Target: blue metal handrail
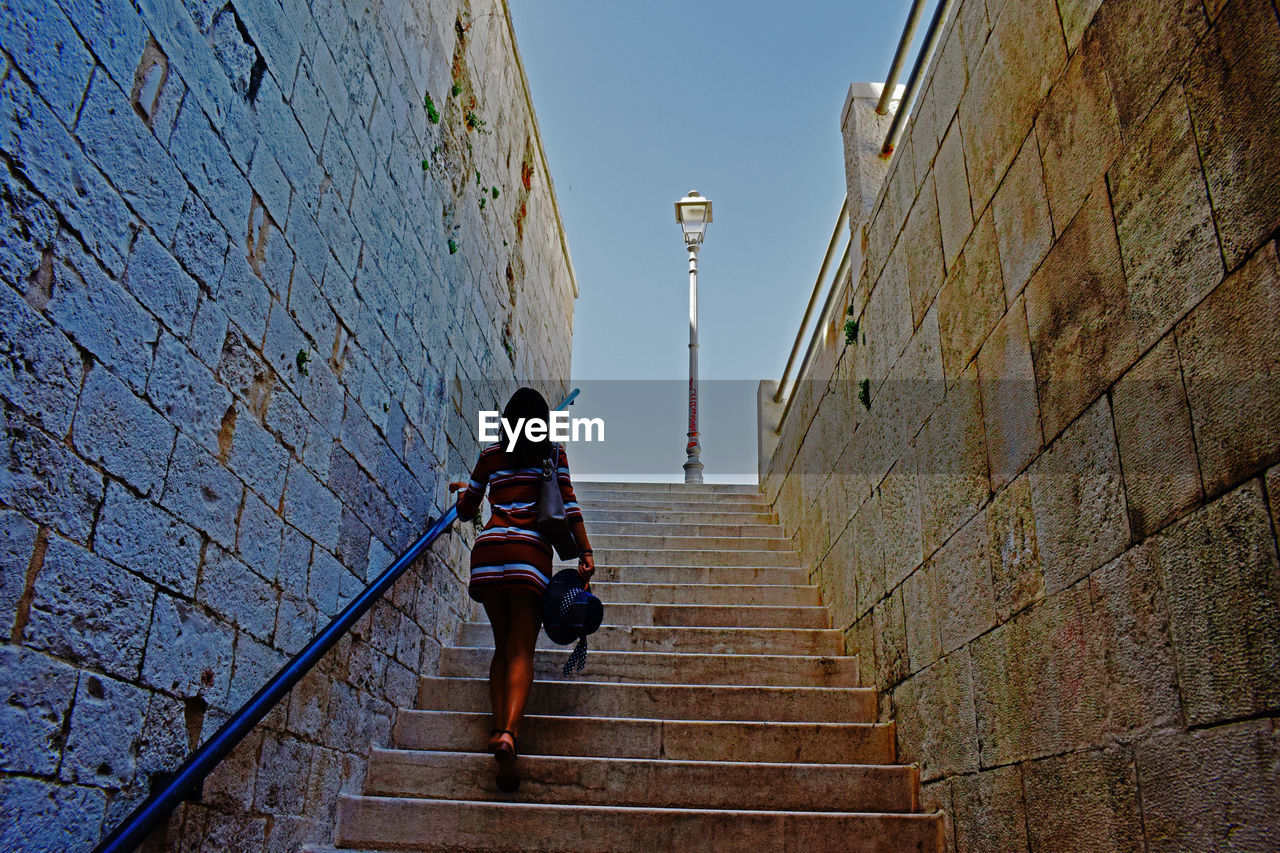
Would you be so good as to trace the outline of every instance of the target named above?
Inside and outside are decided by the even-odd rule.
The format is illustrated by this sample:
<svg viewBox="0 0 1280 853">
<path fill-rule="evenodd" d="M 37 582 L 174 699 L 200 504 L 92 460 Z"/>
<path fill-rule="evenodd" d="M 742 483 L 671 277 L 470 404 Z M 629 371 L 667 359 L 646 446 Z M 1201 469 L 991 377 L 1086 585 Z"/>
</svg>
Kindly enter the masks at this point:
<svg viewBox="0 0 1280 853">
<path fill-rule="evenodd" d="M 161 823 L 166 820 L 177 804 L 199 788 L 204 779 L 310 670 L 330 649 L 446 530 L 457 518 L 456 503 L 368 586 L 305 647 L 299 652 L 207 741 L 188 757 L 161 789 L 154 792 L 96 847 L 94 853 L 131 853 Z M 580 391 L 575 388 L 555 409 L 563 409 L 572 404 Z"/>
</svg>

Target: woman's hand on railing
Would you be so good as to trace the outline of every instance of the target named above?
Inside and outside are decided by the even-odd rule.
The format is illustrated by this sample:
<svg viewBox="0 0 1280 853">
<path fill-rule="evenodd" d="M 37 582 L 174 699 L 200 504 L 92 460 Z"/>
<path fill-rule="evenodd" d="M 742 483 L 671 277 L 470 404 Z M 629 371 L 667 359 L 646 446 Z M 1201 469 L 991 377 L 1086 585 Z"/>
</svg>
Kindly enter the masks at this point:
<svg viewBox="0 0 1280 853">
<path fill-rule="evenodd" d="M 464 481 L 455 481 L 448 484 L 448 489 L 451 494 L 468 488 L 469 483 Z"/>
</svg>

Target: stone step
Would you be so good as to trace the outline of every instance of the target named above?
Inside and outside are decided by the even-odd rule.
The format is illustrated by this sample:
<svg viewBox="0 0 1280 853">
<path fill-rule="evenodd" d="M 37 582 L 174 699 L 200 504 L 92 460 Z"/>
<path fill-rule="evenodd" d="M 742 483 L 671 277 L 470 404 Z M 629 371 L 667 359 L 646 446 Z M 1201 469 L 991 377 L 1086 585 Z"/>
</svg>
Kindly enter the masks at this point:
<svg viewBox="0 0 1280 853">
<path fill-rule="evenodd" d="M 591 584 L 591 590 L 605 604 L 605 625 L 673 625 L 690 623 L 673 621 L 672 607 L 699 607 L 730 611 L 736 608 L 765 607 L 804 608 L 804 612 L 812 612 L 812 608 L 821 608 L 818 587 L 789 587 L 779 584 L 636 584 L 605 580 Z M 641 606 L 638 602 L 646 602 L 643 606 L 665 608 L 656 616 L 646 616 L 638 621 L 618 615 L 613 608 Z M 482 604 L 474 601 L 471 605 L 471 620 L 487 621 Z M 698 625 L 724 624 L 724 616 Z M 795 625 L 783 624 L 783 628 Z M 807 615 L 803 619 L 813 619 Z"/>
<path fill-rule="evenodd" d="M 636 534 L 617 534 L 597 529 L 590 531 L 593 548 L 598 551 L 606 549 L 649 550 L 711 550 L 760 552 L 765 551 L 785 551 L 790 552 L 795 550 L 793 541 L 779 536 L 765 537 L 724 536 L 715 537 L 666 535 L 658 525 L 651 532 Z"/>
<path fill-rule="evenodd" d="M 589 533 L 595 524 L 617 522 L 663 524 L 677 524 L 772 525 L 779 524 L 773 512 L 756 510 L 740 511 L 682 511 L 663 508 L 636 508 L 633 503 L 598 502 L 592 506 L 583 508 Z"/>
<path fill-rule="evenodd" d="M 525 715 L 517 748 L 523 757 L 540 755 L 704 761 L 735 761 L 765 763 L 858 764 L 892 764 L 895 760 L 895 726 L 891 723 L 855 722 L 739 722 L 547 715 Z M 392 732 L 392 746 L 402 750 L 483 752 L 490 735 L 492 716 L 486 712 L 399 710 Z"/>
<path fill-rule="evenodd" d="M 589 851 L 593 853 L 619 853 L 687 850 L 742 851 L 787 851 L 861 853 L 898 853 L 905 850 L 942 850 L 944 844 L 942 815 L 719 809 L 670 809 L 639 807 L 492 802 L 347 795 L 338 802 L 336 835 L 339 844 L 427 851 Z"/>
<path fill-rule="evenodd" d="M 818 588 L 775 584 L 652 584 L 604 581 L 591 584 L 591 590 L 604 604 L 604 625 L 686 625 L 700 627 L 735 625 L 763 628 L 827 628 L 826 608 L 818 603 Z M 471 620 L 486 621 L 484 606 L 479 602 L 471 601 Z M 685 601 L 653 601 L 649 594 L 680 599 Z"/>
<path fill-rule="evenodd" d="M 740 549 L 688 549 L 595 547 L 592 542 L 596 564 L 608 566 L 641 565 L 670 565 L 724 567 L 798 567 L 802 564 L 799 554 L 792 550 L 781 551 Z"/>
<path fill-rule="evenodd" d="M 845 687 L 801 687 L 609 683 L 580 680 L 535 680 L 527 707 L 528 714 L 594 717 L 601 716 L 693 720 L 744 720 L 768 722 L 869 722 L 876 719 L 877 711 L 873 688 Z M 441 710 L 472 711 L 491 707 L 487 678 L 425 676 L 421 678 L 417 707 Z"/>
<path fill-rule="evenodd" d="M 703 498 L 690 497 L 682 498 L 639 497 L 618 492 L 579 493 L 576 489 L 575 494 L 585 513 L 594 510 L 617 510 L 630 509 L 659 511 L 698 512 L 769 513 L 771 508 L 760 499 L 750 499 L 732 496 L 724 497 L 710 496 Z"/>
<path fill-rule="evenodd" d="M 631 628 L 641 626 L 676 627 L 761 628 L 793 628 L 830 629 L 830 615 L 826 608 L 821 606 L 717 605 L 700 605 L 617 603 L 602 599 L 604 606 L 604 626 Z M 482 618 L 483 610 L 481 605 L 473 603 L 472 615 L 476 622 Z"/>
<path fill-rule="evenodd" d="M 816 764 L 690 761 L 562 756 L 522 755 L 518 762 L 521 784 L 516 798 L 496 790 L 493 756 L 482 752 L 442 752 L 374 749 L 370 756 L 364 793 L 374 796 L 398 796 L 464 800 L 517 800 L 527 802 L 717 809 L 787 809 L 822 811 L 866 811 L 908 813 L 919 811 L 918 769 L 913 766 L 861 764 Z"/>
<path fill-rule="evenodd" d="M 819 587 L 813 585 L 805 586 L 722 584 L 646 584 L 603 581 L 591 583 L 591 590 L 603 600 L 620 603 L 641 602 L 656 604 L 697 604 L 726 606 L 749 605 L 793 606 L 817 606 L 821 605 Z"/>
<path fill-rule="evenodd" d="M 621 565 L 604 563 L 596 556 L 596 578 L 603 582 L 636 583 L 736 585 L 768 585 L 799 586 L 810 585 L 808 569 L 780 567 L 657 565 Z M 557 570 L 568 566 L 556 566 Z"/>
<path fill-rule="evenodd" d="M 857 657 L 827 656 L 715 654 L 589 650 L 584 670 L 573 677 L 592 681 L 682 684 L 855 687 L 859 685 Z M 487 678 L 493 650 L 489 648 L 446 647 L 440 651 L 439 675 Z M 539 651 L 534 660 L 535 679 L 560 679 L 573 646 Z"/>
<path fill-rule="evenodd" d="M 679 627 L 657 626 L 604 626 L 590 636 L 591 651 L 671 652 L 717 654 L 840 655 L 844 654 L 844 640 L 842 631 L 831 629 Z M 493 641 L 491 629 L 487 622 L 477 620 L 463 623 L 459 630 L 457 643 L 458 647 L 492 648 Z M 540 633 L 537 649 L 560 649 L 544 633 Z"/>
<path fill-rule="evenodd" d="M 635 521 L 600 520 L 593 514 L 590 520 L 589 534 L 595 539 L 603 535 L 657 535 L 703 537 L 741 537 L 786 538 L 781 525 L 770 523 L 729 523 L 725 524 Z"/>
<path fill-rule="evenodd" d="M 761 494 L 759 486 L 746 484 L 721 484 L 651 483 L 627 481 L 603 481 L 574 479 L 575 490 L 606 491 L 620 491 L 629 493 L 646 494 L 679 495 L 683 494 L 696 495 L 710 494 L 717 495 L 744 495 L 757 496 Z"/>
<path fill-rule="evenodd" d="M 601 501 L 648 501 L 668 503 L 754 503 L 754 505 L 764 505 L 765 499 L 761 492 L 725 492 L 708 489 L 697 491 L 664 492 L 657 489 L 601 488 L 594 483 L 573 483 L 573 494 L 582 498 L 590 498 Z"/>
<path fill-rule="evenodd" d="M 707 605 L 685 605 L 619 604 L 605 601 L 604 624 L 628 627 L 643 626 L 791 628 L 830 629 L 830 617 L 826 608 L 821 606 Z"/>
</svg>

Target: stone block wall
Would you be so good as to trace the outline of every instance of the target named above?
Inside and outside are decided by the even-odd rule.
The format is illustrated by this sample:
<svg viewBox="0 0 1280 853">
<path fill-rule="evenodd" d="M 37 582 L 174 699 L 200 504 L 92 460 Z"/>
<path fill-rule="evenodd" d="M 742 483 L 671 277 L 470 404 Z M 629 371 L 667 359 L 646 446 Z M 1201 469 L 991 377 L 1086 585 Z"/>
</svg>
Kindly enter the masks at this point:
<svg viewBox="0 0 1280 853">
<path fill-rule="evenodd" d="M 1271 0 L 964 0 L 958 3 L 910 125 L 867 216 L 852 223 L 858 268 L 843 297 L 860 331 L 852 345 L 838 329 L 804 378 L 762 482 L 801 548 L 886 715 L 896 718 L 900 758 L 920 764 L 927 802 L 946 811 L 953 850 L 1269 850 L 1280 836 L 1280 568 L 1276 539 L 1280 484 L 1280 11 Z M 884 134 L 867 109 L 846 110 L 846 151 Z"/>
<path fill-rule="evenodd" d="M 476 455 L 474 409 L 499 403 L 518 378 L 541 382 L 553 398 L 568 375 L 575 282 L 504 0 L 5 0 L 0 7 L 0 410 L 4 432 L 0 503 L 0 849 L 86 851 L 137 804 L 160 773 L 171 770 L 451 503 L 444 484 L 465 474 Z M 201 800 L 183 807 L 153 845 L 175 849 L 284 850 L 328 838 L 337 793 L 360 788 L 368 747 L 386 742 L 394 707 L 409 705 L 464 612 L 468 528 L 438 544 L 206 782 Z"/>
</svg>

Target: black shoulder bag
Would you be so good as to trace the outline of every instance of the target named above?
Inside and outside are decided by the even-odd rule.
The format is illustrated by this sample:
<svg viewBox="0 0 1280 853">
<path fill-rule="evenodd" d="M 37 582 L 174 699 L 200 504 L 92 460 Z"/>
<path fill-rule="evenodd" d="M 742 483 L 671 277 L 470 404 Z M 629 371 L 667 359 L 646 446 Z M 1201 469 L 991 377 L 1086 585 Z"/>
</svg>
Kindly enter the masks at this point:
<svg viewBox="0 0 1280 853">
<path fill-rule="evenodd" d="M 551 543 L 561 560 L 571 560 L 577 557 L 580 551 L 569 527 L 558 479 L 558 467 L 559 445 L 552 443 L 550 455 L 543 461 L 538 493 L 536 526 L 540 535 Z"/>
</svg>

